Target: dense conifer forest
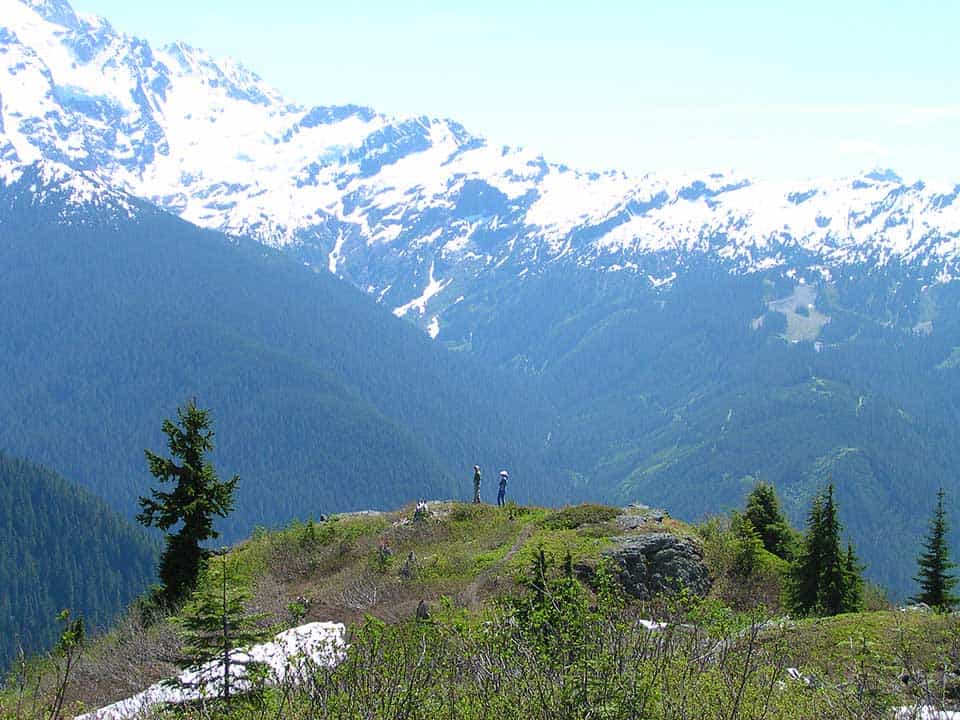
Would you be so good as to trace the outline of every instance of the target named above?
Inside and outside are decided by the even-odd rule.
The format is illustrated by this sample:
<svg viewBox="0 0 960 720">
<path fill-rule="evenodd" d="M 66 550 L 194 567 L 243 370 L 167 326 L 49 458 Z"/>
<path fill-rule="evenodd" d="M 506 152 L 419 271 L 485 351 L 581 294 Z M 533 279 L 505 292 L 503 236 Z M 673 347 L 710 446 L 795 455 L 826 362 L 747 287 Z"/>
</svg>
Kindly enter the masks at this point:
<svg viewBox="0 0 960 720">
<path fill-rule="evenodd" d="M 257 244 L 203 231 L 147 205 L 132 214 L 87 207 L 67 225 L 59 219 L 72 211 L 51 193 L 38 208 L 27 190 L 7 190 L 0 263 L 5 269 L 0 291 L 0 332 L 5 370 L 0 377 L 0 417 L 18 419 L 0 424 L 0 447 L 47 464 L 102 496 L 121 514 L 132 518 L 150 481 L 142 449 L 163 444 L 160 423 L 191 397 L 216 413 L 218 433 L 214 460 L 226 475 L 240 474 L 236 511 L 222 527 L 227 541 L 246 536 L 252 527 L 342 510 L 394 505 L 414 497 L 450 497 L 467 491 L 471 464 L 501 463 L 526 479 L 517 495 L 531 496 L 544 481 L 532 432 L 543 423 L 529 421 L 541 406 L 516 378 L 464 357 L 454 357 L 358 291 L 326 273 L 319 274 Z"/>
<path fill-rule="evenodd" d="M 6 670 L 21 648 L 27 656 L 52 646 L 59 630 L 55 617 L 68 607 L 74 616 L 82 616 L 90 630 L 107 628 L 154 579 L 158 545 L 139 528 L 125 521 L 102 501 L 46 469 L 0 453 L 0 589 L 0 671 Z"/>
<path fill-rule="evenodd" d="M 922 534 L 930 500 L 939 486 L 956 487 L 954 468 L 960 465 L 960 433 L 955 422 L 960 394 L 958 291 L 953 285 L 925 289 L 900 267 L 855 280 L 818 284 L 814 310 L 828 318 L 818 342 L 789 340 L 785 314 L 769 309 L 796 290 L 797 280 L 766 272 L 741 277 L 710 261 L 690 268 L 670 288 L 650 289 L 633 277 L 564 268 L 521 279 L 506 278 L 486 296 L 456 305 L 446 319 L 451 329 L 462 325 L 473 352 L 489 362 L 516 369 L 547 393 L 556 407 L 547 455 L 578 500 L 628 502 L 636 499 L 668 507 L 691 522 L 738 505 L 759 478 L 775 484 L 793 525 L 801 526 L 814 493 L 833 482 L 843 523 L 861 551 L 867 575 L 901 598 L 913 591 L 914 539 Z M 933 333 L 912 329 L 932 317 Z"/>
</svg>

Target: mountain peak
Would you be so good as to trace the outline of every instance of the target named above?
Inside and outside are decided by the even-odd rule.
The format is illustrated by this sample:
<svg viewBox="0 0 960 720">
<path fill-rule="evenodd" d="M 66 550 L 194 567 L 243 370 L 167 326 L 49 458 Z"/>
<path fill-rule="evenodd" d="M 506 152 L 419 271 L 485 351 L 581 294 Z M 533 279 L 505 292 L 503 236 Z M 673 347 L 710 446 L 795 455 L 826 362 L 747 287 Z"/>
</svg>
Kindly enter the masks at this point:
<svg viewBox="0 0 960 720">
<path fill-rule="evenodd" d="M 877 167 L 870 171 L 865 173 L 865 177 L 869 179 L 881 182 L 892 182 L 902 184 L 903 182 L 902 178 L 891 168 L 881 168 Z"/>
<path fill-rule="evenodd" d="M 917 267 L 937 283 L 960 272 L 960 205 L 955 190 L 906 185 L 892 169 L 870 169 L 851 178 L 794 183 L 760 182 L 736 172 L 652 173 L 636 178 L 621 172 L 585 172 L 550 162 L 534 150 L 495 147 L 455 122 L 426 117 L 392 117 L 354 105 L 308 107 L 288 99 L 245 66 L 179 42 L 154 50 L 147 42 L 114 31 L 96 31 L 63 0 L 0 0 L 0 13 L 15 33 L 0 33 L 0 73 L 4 78 L 0 158 L 23 163 L 41 157 L 87 173 L 201 226 L 287 248 L 303 260 L 352 281 L 396 311 L 417 307 L 421 324 L 432 329 L 484 277 L 511 272 L 518 278 L 556 260 L 633 273 L 662 288 L 690 258 L 711 255 L 735 272 L 770 270 L 820 273 L 820 267 L 903 262 Z M 61 29 L 81 24 L 65 38 Z"/>
<path fill-rule="evenodd" d="M 80 22 L 71 5 L 65 0 L 21 0 L 21 2 L 49 22 L 74 30 L 80 29 Z"/>
</svg>

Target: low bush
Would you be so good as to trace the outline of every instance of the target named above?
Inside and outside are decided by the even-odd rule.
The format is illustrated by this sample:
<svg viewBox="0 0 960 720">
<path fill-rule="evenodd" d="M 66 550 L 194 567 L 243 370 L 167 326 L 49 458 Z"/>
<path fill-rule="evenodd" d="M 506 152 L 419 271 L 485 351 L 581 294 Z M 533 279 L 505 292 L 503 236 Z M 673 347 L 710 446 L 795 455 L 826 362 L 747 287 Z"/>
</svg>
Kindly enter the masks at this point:
<svg viewBox="0 0 960 720">
<path fill-rule="evenodd" d="M 622 512 L 619 508 L 597 504 L 582 504 L 564 508 L 547 517 L 542 523 L 543 528 L 557 530 L 572 530 L 585 525 L 603 523 L 613 519 Z"/>
</svg>

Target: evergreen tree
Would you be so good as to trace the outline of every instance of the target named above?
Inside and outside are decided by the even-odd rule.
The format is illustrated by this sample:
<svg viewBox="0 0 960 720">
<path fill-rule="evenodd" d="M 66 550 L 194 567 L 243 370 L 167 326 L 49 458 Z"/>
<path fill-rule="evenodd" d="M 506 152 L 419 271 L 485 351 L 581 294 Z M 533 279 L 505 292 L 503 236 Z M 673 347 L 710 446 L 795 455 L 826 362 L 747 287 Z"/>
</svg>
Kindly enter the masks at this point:
<svg viewBox="0 0 960 720">
<path fill-rule="evenodd" d="M 793 532 L 783 514 L 773 486 L 768 483 L 760 481 L 747 497 L 746 508 L 744 514 L 759 534 L 767 551 L 784 559 L 790 559 L 793 554 L 794 537 Z"/>
<path fill-rule="evenodd" d="M 233 494 L 240 477 L 235 475 L 230 481 L 220 481 L 211 463 L 205 459 L 205 454 L 213 449 L 213 435 L 209 411 L 196 407 L 195 400 L 190 400 L 185 409 L 177 409 L 179 426 L 167 419 L 161 428 L 168 437 L 168 445 L 172 458 L 165 458 L 144 450 L 151 474 L 162 482 L 177 482 L 171 493 L 152 489 L 152 497 L 139 499 L 142 510 L 137 519 L 146 526 L 156 526 L 166 532 L 180 523 L 179 531 L 165 536 L 166 546 L 160 561 L 159 575 L 163 586 L 161 598 L 169 602 L 178 602 L 193 588 L 205 553 L 199 543 L 219 536 L 213 528 L 213 515 L 225 517 L 233 508 Z"/>
<path fill-rule="evenodd" d="M 808 517 L 808 525 L 799 554 L 791 568 L 790 586 L 788 592 L 788 603 L 793 611 L 802 615 L 818 614 L 831 615 L 859 610 L 862 605 L 863 590 L 860 566 L 851 545 L 844 554 L 840 544 L 841 526 L 839 522 L 831 483 L 825 493 L 820 493 L 813 499 Z"/>
<path fill-rule="evenodd" d="M 855 612 L 863 609 L 864 603 L 864 584 L 862 573 L 864 567 L 860 562 L 855 553 L 852 544 L 848 543 L 844 571 L 846 576 L 843 603 L 846 612 Z"/>
<path fill-rule="evenodd" d="M 251 677 L 254 669 L 248 661 L 234 657 L 236 650 L 245 648 L 269 636 L 269 630 L 260 625 L 266 614 L 248 614 L 245 605 L 252 595 L 234 567 L 231 569 L 228 557 L 224 552 L 216 561 L 210 560 L 197 587 L 179 615 L 178 622 L 183 629 L 184 653 L 181 663 L 184 667 L 197 667 L 214 660 L 221 662 L 218 672 L 203 676 L 200 682 L 213 683 L 222 679 L 219 696 L 229 700 L 231 693 L 231 665 L 244 665 L 246 677 Z"/>
<path fill-rule="evenodd" d="M 940 610 L 951 610 L 957 605 L 958 597 L 951 592 L 958 580 L 948 572 L 957 565 L 950 561 L 946 537 L 948 528 L 943 505 L 944 491 L 940 487 L 937 497 L 937 505 L 929 524 L 929 532 L 924 542 L 924 549 L 918 558 L 918 576 L 914 578 L 920 585 L 920 592 L 912 599 L 916 602 L 921 602 Z"/>
<path fill-rule="evenodd" d="M 823 510 L 823 500 L 819 493 L 813 498 L 807 520 L 807 530 L 803 537 L 799 554 L 791 567 L 788 594 L 788 604 L 793 612 L 803 615 L 812 614 L 816 608 L 819 584 L 820 566 L 819 530 L 822 522 Z"/>
<path fill-rule="evenodd" d="M 844 598 L 848 582 L 846 557 L 841 548 L 840 527 L 833 495 L 833 487 L 831 483 L 824 501 L 816 545 L 819 550 L 819 577 L 817 603 L 818 613 L 826 615 L 835 615 L 844 611 Z"/>
<path fill-rule="evenodd" d="M 735 540 L 734 568 L 737 574 L 742 577 L 748 577 L 758 570 L 760 563 L 760 556 L 764 546 L 760 534 L 747 516 L 743 514 L 733 513 L 731 520 L 731 527 Z"/>
</svg>

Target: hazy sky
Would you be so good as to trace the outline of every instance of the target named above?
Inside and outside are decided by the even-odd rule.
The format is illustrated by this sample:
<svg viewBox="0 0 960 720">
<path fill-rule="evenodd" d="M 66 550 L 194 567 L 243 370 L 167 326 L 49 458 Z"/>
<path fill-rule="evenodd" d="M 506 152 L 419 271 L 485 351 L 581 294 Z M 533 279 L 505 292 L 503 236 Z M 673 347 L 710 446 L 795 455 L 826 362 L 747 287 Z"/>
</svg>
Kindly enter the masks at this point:
<svg viewBox="0 0 960 720">
<path fill-rule="evenodd" d="M 541 151 L 549 159 L 588 169 L 620 168 L 636 173 L 657 170 L 737 170 L 774 179 L 844 174 L 877 166 L 893 168 L 905 177 L 960 182 L 960 54 L 956 41 L 960 3 L 949 0 L 800 2 L 643 2 L 533 2 L 513 1 L 455 2 L 243 0 L 165 0 L 161 3 L 124 0 L 73 0 L 76 10 L 104 15 L 120 30 L 159 43 L 182 40 L 221 56 L 237 58 L 296 101 L 306 104 L 360 103 L 384 112 L 452 117 L 498 144 L 523 145 Z"/>
</svg>

